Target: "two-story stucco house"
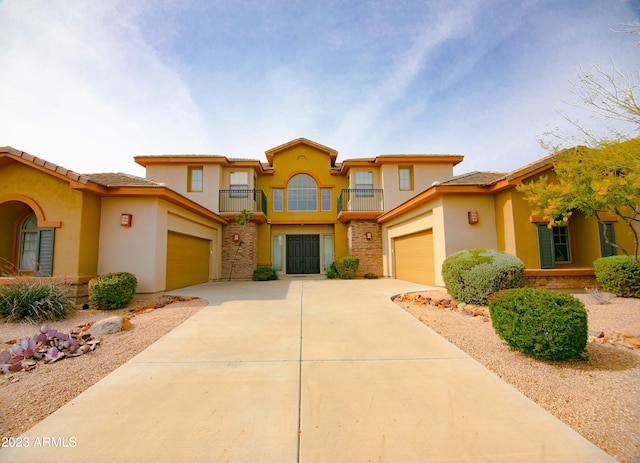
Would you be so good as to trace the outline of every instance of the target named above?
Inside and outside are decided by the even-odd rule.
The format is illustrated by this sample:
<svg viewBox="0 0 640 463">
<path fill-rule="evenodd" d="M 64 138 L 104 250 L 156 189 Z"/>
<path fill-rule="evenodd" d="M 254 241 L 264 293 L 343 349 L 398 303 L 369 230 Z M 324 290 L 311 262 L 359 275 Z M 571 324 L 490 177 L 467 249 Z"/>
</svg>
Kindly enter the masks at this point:
<svg viewBox="0 0 640 463">
<path fill-rule="evenodd" d="M 217 279 L 250 278 L 256 266 L 271 266 L 283 275 L 323 274 L 338 257 L 357 256 L 360 260 L 359 275 L 369 272 L 430 285 L 443 285 L 440 268 L 447 255 L 462 249 L 480 247 L 504 250 L 524 260 L 531 284 L 547 285 L 551 279 L 565 278 L 568 286 L 580 287 L 593 281 L 592 260 L 616 251 L 605 243 L 596 220 L 574 214 L 567 226 L 547 228 L 545 218 L 534 217 L 516 186 L 544 175 L 554 176 L 551 156 L 511 172 L 473 172 L 453 177 L 453 168 L 464 159 L 458 155 L 380 155 L 373 158 L 338 161 L 338 151 L 302 137 L 266 151 L 266 162 L 250 159 L 233 159 L 218 155 L 155 155 L 134 157 L 146 170 L 145 178 L 110 173 L 82 175 L 10 147 L 0 148 L 0 263 L 4 269 L 63 278 L 80 286 L 95 275 L 124 270 L 136 274 L 139 293 L 156 293 Z M 619 243 L 630 247 L 633 233 L 614 217 L 604 217 L 610 234 Z M 251 211 L 254 218 L 244 226 L 234 220 L 243 209 Z"/>
<path fill-rule="evenodd" d="M 453 166 L 463 160 L 462 156 L 440 155 L 384 155 L 369 159 L 356 159 L 337 162 L 337 151 L 309 140 L 300 138 L 266 151 L 266 164 L 256 160 L 230 159 L 223 156 L 173 155 L 135 157 L 136 162 L 145 167 L 147 179 L 160 183 L 226 218 L 230 223 L 223 228 L 222 244 L 221 275 L 239 278 L 249 278 L 256 266 L 269 266 L 285 274 L 319 274 L 325 272 L 334 259 L 349 255 L 360 257 L 359 273 L 373 272 L 382 275 L 383 270 L 381 225 L 375 221 L 377 217 L 411 198 L 437 181 L 453 176 Z M 245 226 L 238 225 L 234 219 L 243 208 L 253 212 L 253 220 Z M 240 239 L 243 243 L 232 271 L 231 266 Z"/>
</svg>

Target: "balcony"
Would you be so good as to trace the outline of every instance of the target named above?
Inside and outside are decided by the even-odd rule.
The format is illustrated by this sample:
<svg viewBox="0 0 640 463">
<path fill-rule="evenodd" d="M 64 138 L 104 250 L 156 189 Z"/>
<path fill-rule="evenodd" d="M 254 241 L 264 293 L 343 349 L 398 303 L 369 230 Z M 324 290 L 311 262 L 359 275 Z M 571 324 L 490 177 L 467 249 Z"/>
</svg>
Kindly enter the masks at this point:
<svg viewBox="0 0 640 463">
<path fill-rule="evenodd" d="M 338 214 L 338 220 L 344 222 L 355 219 L 367 220 L 368 219 L 373 219 L 379 215 L 384 211 L 383 193 L 383 189 L 344 189 L 339 193 L 337 206 Z"/>
<path fill-rule="evenodd" d="M 242 190 L 235 189 L 231 190 L 219 190 L 219 210 L 220 214 L 230 220 L 234 220 L 236 215 L 245 209 L 254 213 L 254 220 L 259 223 L 264 223 L 266 220 L 267 203 L 266 196 L 262 190 Z"/>
</svg>

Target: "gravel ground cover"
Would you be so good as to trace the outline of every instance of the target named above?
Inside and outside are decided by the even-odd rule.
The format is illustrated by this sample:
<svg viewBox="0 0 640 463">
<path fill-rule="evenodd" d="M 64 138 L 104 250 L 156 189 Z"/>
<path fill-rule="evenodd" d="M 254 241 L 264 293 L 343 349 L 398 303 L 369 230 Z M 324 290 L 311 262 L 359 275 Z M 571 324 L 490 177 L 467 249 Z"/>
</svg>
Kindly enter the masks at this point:
<svg viewBox="0 0 640 463">
<path fill-rule="evenodd" d="M 490 320 L 463 314 L 454 310 L 440 309 L 433 305 L 420 305 L 407 302 L 396 302 L 403 308 L 568 425 L 622 463 L 640 463 L 640 350 L 608 342 L 617 333 L 640 336 L 640 299 L 613 298 L 610 304 L 599 305 L 589 294 L 573 294 L 586 304 L 590 332 L 602 331 L 607 338 L 590 338 L 584 358 L 565 361 L 543 361 L 510 349 L 495 333 Z M 449 297 L 445 292 L 431 291 L 420 294 L 435 299 Z"/>
</svg>

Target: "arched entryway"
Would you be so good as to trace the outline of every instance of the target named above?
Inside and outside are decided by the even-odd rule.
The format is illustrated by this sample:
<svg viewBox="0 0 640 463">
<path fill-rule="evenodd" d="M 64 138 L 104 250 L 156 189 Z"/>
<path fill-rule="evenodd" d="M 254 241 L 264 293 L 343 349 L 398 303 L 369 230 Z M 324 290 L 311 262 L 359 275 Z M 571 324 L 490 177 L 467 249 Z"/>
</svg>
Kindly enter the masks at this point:
<svg viewBox="0 0 640 463">
<path fill-rule="evenodd" d="M 35 274 L 39 276 L 51 276 L 53 268 L 53 256 L 55 229 L 50 222 L 45 221 L 40 208 L 32 200 L 24 201 L 16 199 L 0 201 L 0 264 L 3 274 L 12 274 L 26 272 Z"/>
</svg>

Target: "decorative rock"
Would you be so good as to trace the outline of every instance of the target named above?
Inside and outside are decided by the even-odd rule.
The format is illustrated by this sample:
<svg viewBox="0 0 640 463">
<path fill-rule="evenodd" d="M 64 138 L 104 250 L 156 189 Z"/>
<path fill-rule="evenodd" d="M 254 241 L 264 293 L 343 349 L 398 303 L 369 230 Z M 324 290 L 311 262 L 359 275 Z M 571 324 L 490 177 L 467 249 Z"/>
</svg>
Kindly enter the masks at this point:
<svg viewBox="0 0 640 463">
<path fill-rule="evenodd" d="M 124 330 L 128 330 L 132 327 L 128 317 L 114 316 L 95 322 L 88 331 L 92 336 L 96 337 L 119 332 Z"/>
</svg>

